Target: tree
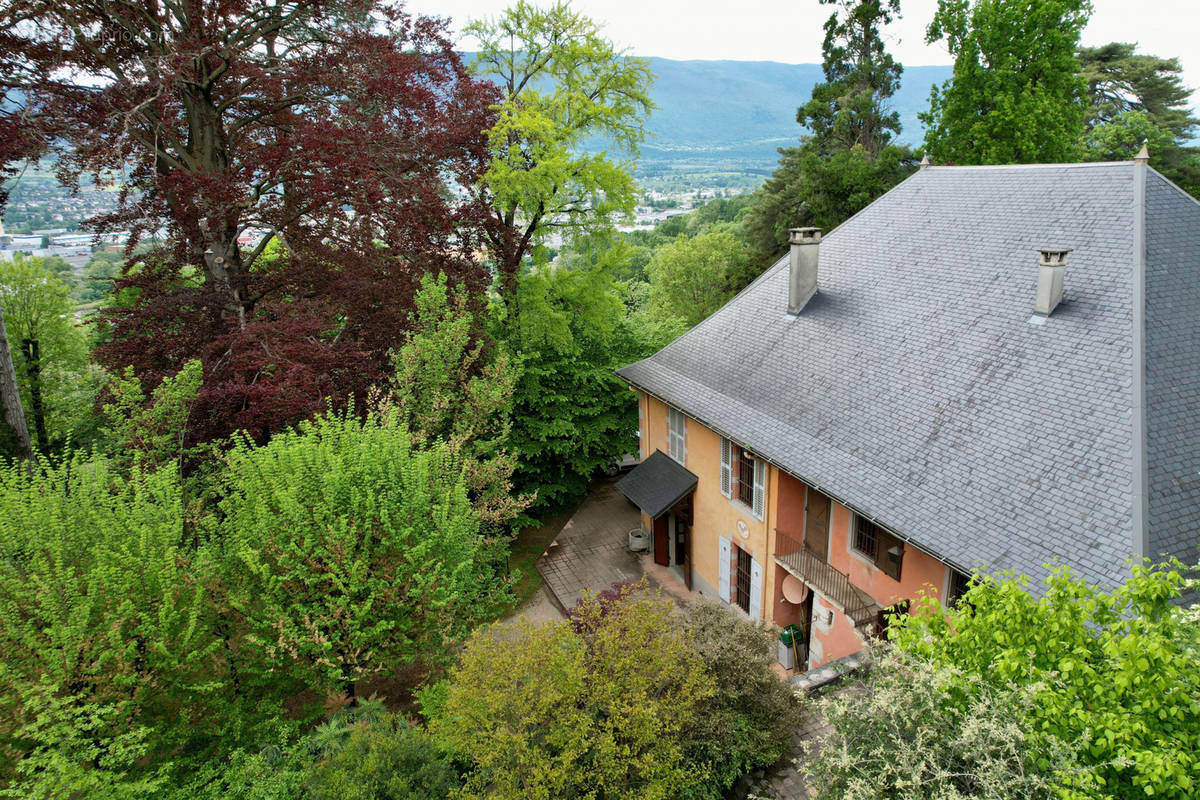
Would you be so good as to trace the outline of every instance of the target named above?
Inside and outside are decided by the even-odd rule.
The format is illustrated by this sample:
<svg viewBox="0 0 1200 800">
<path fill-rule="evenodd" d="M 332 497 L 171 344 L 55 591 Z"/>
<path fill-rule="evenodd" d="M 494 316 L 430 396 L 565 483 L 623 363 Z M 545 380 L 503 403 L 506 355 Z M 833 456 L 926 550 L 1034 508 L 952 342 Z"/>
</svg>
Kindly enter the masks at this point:
<svg viewBox="0 0 1200 800">
<path fill-rule="evenodd" d="M 5 419 L 13 433 L 15 440 L 15 448 L 17 456 L 29 460 L 33 460 L 33 452 L 19 388 L 14 362 L 9 344 L 6 325 L 4 321 L 3 304 L 0 302 L 0 399 L 3 403 Z"/>
<path fill-rule="evenodd" d="M 170 465 L 180 469 L 187 450 L 184 445 L 188 419 L 192 411 L 203 380 L 203 367 L 198 359 L 186 363 L 178 374 L 163 379 L 148 398 L 131 367 L 126 368 L 124 375 L 113 378 L 108 387 L 109 401 L 102 406 L 108 424 L 104 431 L 110 447 L 114 463 L 127 469 L 135 463 L 144 468 L 154 469 Z"/>
<path fill-rule="evenodd" d="M 138 723 L 127 723 L 137 709 L 127 700 L 96 702 L 83 694 L 66 695 L 51 682 L 43 681 L 21 689 L 21 717 L 29 721 L 18 730 L 24 751 L 13 760 L 13 777 L 6 788 L 0 782 L 0 798 L 40 798 L 64 800 L 80 796 L 101 796 L 115 800 L 133 800 L 151 795 L 163 786 L 165 769 L 161 765 L 147 771 L 137 763 L 149 755 L 149 729 Z"/>
<path fill-rule="evenodd" d="M 1066 162 L 1079 160 L 1079 141 L 1084 129 L 1087 96 L 1076 53 L 1080 35 L 1091 13 L 1091 0 L 1034 0 L 1021 4 L 1004 0 L 939 0 L 938 9 L 927 29 L 926 42 L 944 41 L 955 60 L 952 79 L 931 91 L 930 109 L 920 116 L 926 127 L 925 146 L 939 163 L 988 164 Z"/>
<path fill-rule="evenodd" d="M 899 114 L 886 108 L 887 101 L 899 87 L 902 68 L 884 48 L 880 27 L 891 23 L 900 13 L 900 0 L 818 0 L 823 5 L 834 5 L 835 9 L 826 22 L 822 65 L 825 81 L 814 86 L 810 101 L 797 110 L 797 122 L 808 127 L 822 151 L 848 150 L 861 145 L 872 159 L 900 132 Z"/>
<path fill-rule="evenodd" d="M 495 571 L 495 548 L 479 536 L 480 521 L 467 496 L 462 456 L 441 442 L 416 451 L 395 413 L 367 415 L 362 421 L 350 413 L 327 413 L 258 447 L 242 436 L 228 454 L 220 509 L 224 517 L 216 532 L 231 607 L 248 631 L 243 649 L 253 651 L 256 662 L 299 678 L 310 688 L 354 698 L 357 680 L 388 673 L 421 659 L 434 663 L 446 657 L 448 644 L 461 638 L 507 600 L 507 584 Z"/>
<path fill-rule="evenodd" d="M 1200 190 L 1200 151 L 1189 143 L 1199 121 L 1189 107 L 1192 91 L 1183 85 L 1179 60 L 1136 53 L 1136 45 L 1114 42 L 1098 47 L 1080 49 L 1078 55 L 1089 98 L 1084 145 L 1089 157 L 1101 160 L 1126 160 L 1132 158 L 1144 142 L 1148 142 L 1152 165 L 1194 195 Z"/>
<path fill-rule="evenodd" d="M 647 62 L 624 53 L 602 36 L 596 24 L 560 0 L 544 10 L 520 0 L 495 20 L 474 20 L 463 32 L 479 41 L 472 72 L 499 84 L 503 93 L 498 115 L 488 134 L 492 158 L 480 188 L 497 224 L 487 231 L 502 299 L 511 303 L 517 294 L 519 272 L 527 256 L 538 252 L 551 232 L 572 236 L 608 230 L 615 215 L 631 216 L 638 194 L 628 166 L 607 154 L 584 151 L 584 142 L 601 140 L 620 157 L 634 159 L 645 136 L 644 117 L 653 107 L 649 95 L 651 76 Z"/>
<path fill-rule="evenodd" d="M 520 279 L 517 326 L 505 326 L 506 345 L 520 360 L 520 375 L 514 390 L 513 426 L 508 445 L 517 460 L 515 483 L 520 493 L 536 493 L 533 508 L 553 508 L 582 495 L 595 472 L 625 454 L 637 451 L 637 399 L 613 372 L 618 367 L 647 356 L 667 342 L 654 337 L 680 332 L 675 327 L 639 327 L 638 320 L 625 314 L 621 286 L 613 279 L 629 250 L 612 236 L 593 236 L 574 242 L 571 265 L 556 269 L 538 268 Z"/>
<path fill-rule="evenodd" d="M 690 238 L 682 234 L 673 242 L 659 247 L 654 253 L 646 269 L 650 284 L 649 302 L 652 313 L 677 316 L 691 328 L 722 306 L 745 281 L 744 276 L 747 271 L 747 260 L 742 243 L 730 232 L 709 231 Z"/>
<path fill-rule="evenodd" d="M 164 0 L 132 15 L 124 3 L 22 0 L 5 5 L 0 17 L 19 60 L 33 66 L 22 87 L 40 134 L 55 133 L 60 177 L 71 183 L 88 173 L 101 185 L 119 182 L 124 202 L 115 213 L 92 221 L 101 230 L 128 226 L 140 234 L 167 230 L 172 244 L 165 252 L 130 265 L 117 287 L 130 289 L 130 301 L 107 310 L 108 337 L 99 355 L 115 371 L 130 365 L 151 387 L 193 358 L 202 358 L 207 374 L 195 420 L 205 440 L 243 427 L 259 437 L 320 409 L 326 396 L 341 400 L 381 376 L 402 327 L 398 323 L 423 273 L 437 270 L 481 290 L 487 276 L 473 258 L 487 213 L 462 187 L 475 184 L 486 164 L 493 88 L 470 78 L 438 21 L 407 15 L 398 6 L 367 0 L 330 5 L 288 0 L 220 1 L 195 7 Z M 288 257 L 271 264 L 266 249 L 279 238 L 288 243 Z"/>
<path fill-rule="evenodd" d="M 86 754 L 89 761 L 124 771 L 148 753 L 159 760 L 185 740 L 195 743 L 221 725 L 210 703 L 224 679 L 214 657 L 216 642 L 200 620 L 206 600 L 193 554 L 182 546 L 181 492 L 175 470 L 134 471 L 128 476 L 117 476 L 102 459 L 90 460 L 76 451 L 57 464 L 41 459 L 32 470 L 16 464 L 0 467 L 0 649 L 5 655 L 0 676 L 0 738 L 12 758 L 0 758 L 28 780 L 41 781 L 45 770 L 69 770 L 73 759 Z M 91 785 L 99 787 L 106 778 L 98 773 Z M 62 732 L 78 728 L 76 734 L 60 738 Z"/>
<path fill-rule="evenodd" d="M 819 710 L 831 729 L 822 742 L 815 757 L 802 767 L 819 800 L 874 800 L 881 797 L 902 797 L 906 800 L 965 800 L 972 798 L 1031 800 L 1067 795 L 1063 790 L 1062 775 L 1078 771 L 1073 750 L 1052 737 L 1036 737 L 1026 726 L 1026 718 L 1038 701 L 1036 686 L 997 686 L 948 666 L 937 667 L 905 653 L 880 649 L 875 654 L 868 672 L 854 679 L 850 690 L 823 699 Z"/>
<path fill-rule="evenodd" d="M 902 69 L 884 49 L 881 27 L 892 22 L 900 13 L 899 0 L 819 0 L 835 7 L 825 26 L 823 70 L 826 81 L 813 86 L 811 100 L 797 111 L 797 120 L 811 129 L 799 147 L 781 148 L 779 167 L 755 194 L 742 225 L 753 263 L 764 266 L 780 254 L 786 246 L 788 228 L 812 224 L 831 229 L 882 194 L 915 169 L 915 159 L 909 148 L 891 144 L 892 137 L 901 131 L 898 114 L 889 110 L 888 103 L 898 86 Z"/>
<path fill-rule="evenodd" d="M 502 528 L 520 513 L 529 500 L 511 495 L 514 460 L 505 448 L 510 434 L 514 386 L 518 378 L 517 369 L 505 349 L 489 339 L 464 290 L 450 291 L 444 276 L 425 276 L 414 300 L 415 309 L 404 342 L 393 355 L 393 373 L 389 394 L 382 404 L 395 409 L 417 448 L 440 440 L 465 456 L 467 486 L 483 521 L 491 528 Z"/>
<path fill-rule="evenodd" d="M 673 603 L 646 595 L 636 587 L 624 589 L 621 601 L 603 606 L 594 600 L 585 602 L 577 633 L 565 620 L 536 627 L 524 622 L 508 629 L 484 629 L 472 637 L 450 676 L 444 699 L 430 723 L 431 733 L 469 761 L 470 768 L 461 797 L 507 799 L 576 797 L 633 798 L 685 797 L 708 778 L 704 766 L 686 762 L 683 736 L 700 703 L 716 689 L 705 677 L 704 667 L 673 620 Z"/>
<path fill-rule="evenodd" d="M 1101 798 L 1194 797 L 1200 782 L 1200 683 L 1194 666 L 1200 639 L 1200 615 L 1177 604 L 1188 585 L 1177 562 L 1149 567 L 1134 565 L 1130 579 L 1111 592 L 1103 592 L 1060 567 L 1047 578 L 1041 598 L 1030 595 L 1023 580 L 979 578 L 953 610 L 940 609 L 931 599 L 919 612 L 900 621 L 894 639 L 900 648 L 941 668 L 957 670 L 967 679 L 953 686 L 950 699 L 959 709 L 983 696 L 974 687 L 1028 691 L 1030 702 L 1019 704 L 1019 723 L 1034 751 L 1059 741 L 1077 752 L 1082 771 L 1061 776 L 1072 796 Z"/>
<path fill-rule="evenodd" d="M 61 443 L 90 412 L 95 392 L 96 377 L 90 368 L 85 335 L 74 319 L 67 296 L 68 287 L 46 270 L 41 258 L 18 258 L 11 261 L 0 261 L 0 302 L 4 308 L 20 388 L 39 450 L 46 453 L 56 444 Z"/>
</svg>

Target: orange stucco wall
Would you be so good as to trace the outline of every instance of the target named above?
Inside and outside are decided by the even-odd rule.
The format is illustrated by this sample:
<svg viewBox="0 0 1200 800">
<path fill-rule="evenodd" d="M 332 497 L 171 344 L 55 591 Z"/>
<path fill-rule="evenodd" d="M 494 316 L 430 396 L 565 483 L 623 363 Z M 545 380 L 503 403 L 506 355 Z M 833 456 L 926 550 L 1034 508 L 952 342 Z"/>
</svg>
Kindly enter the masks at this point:
<svg viewBox="0 0 1200 800">
<path fill-rule="evenodd" d="M 848 575 L 852 583 L 869 594 L 883 608 L 902 600 L 913 599 L 924 593 L 936 596 L 942 591 L 946 576 L 946 566 L 910 544 L 906 544 L 899 582 L 880 570 L 867 557 L 852 550 L 850 533 L 854 514 L 843 504 L 832 502 L 827 561 L 835 568 Z M 850 654 L 861 648 L 863 641 L 848 618 L 831 604 L 822 600 L 814 609 L 814 617 L 821 608 L 835 610 L 835 620 L 831 626 L 814 625 L 813 636 L 820 646 L 812 647 L 812 666 Z M 788 475 L 781 475 L 782 486 L 777 494 L 780 507 L 777 512 L 780 530 L 800 541 L 804 527 L 805 485 Z"/>
<path fill-rule="evenodd" d="M 762 614 L 764 621 L 771 622 L 771 599 L 775 589 L 773 564 L 768 547 L 768 532 L 771 528 L 773 470 L 768 468 L 764 521 L 756 520 L 751 509 L 738 501 L 725 498 L 720 491 L 720 436 L 689 417 L 686 432 L 686 467 L 698 477 L 698 484 L 693 498 L 694 520 L 692 530 L 692 564 L 695 589 L 714 598 L 718 596 L 719 566 L 719 537 L 724 536 L 734 545 L 748 552 L 763 568 Z M 642 431 L 644 455 L 648 456 L 657 449 L 667 453 L 668 408 L 663 402 L 642 395 Z M 744 523 L 745 537 L 740 533 L 739 522 Z"/>
<path fill-rule="evenodd" d="M 764 521 L 758 521 L 747 506 L 720 494 L 720 436 L 691 418 L 687 420 L 685 466 L 699 478 L 693 501 L 692 564 L 695 590 L 717 597 L 719 537 L 724 535 L 735 545 L 749 552 L 763 567 L 762 621 L 782 626 L 798 622 L 800 607 L 783 601 L 781 585 L 787 572 L 773 562 L 778 531 L 800 541 L 803 535 L 807 487 L 803 483 L 767 465 Z M 843 505 L 832 502 L 828 550 L 829 562 L 884 607 L 905 599 L 914 599 L 923 592 L 940 595 L 946 580 L 946 566 L 910 544 L 906 545 L 899 582 L 893 579 L 850 548 L 850 532 L 853 513 Z M 850 621 L 839 609 L 818 596 L 814 605 L 813 645 L 810 660 L 812 667 L 857 651 L 864 644 Z M 639 393 L 643 458 L 658 450 L 668 453 L 668 406 L 654 398 Z M 834 620 L 827 624 L 827 610 L 834 610 Z M 738 522 L 744 523 L 745 537 L 740 533 Z"/>
</svg>

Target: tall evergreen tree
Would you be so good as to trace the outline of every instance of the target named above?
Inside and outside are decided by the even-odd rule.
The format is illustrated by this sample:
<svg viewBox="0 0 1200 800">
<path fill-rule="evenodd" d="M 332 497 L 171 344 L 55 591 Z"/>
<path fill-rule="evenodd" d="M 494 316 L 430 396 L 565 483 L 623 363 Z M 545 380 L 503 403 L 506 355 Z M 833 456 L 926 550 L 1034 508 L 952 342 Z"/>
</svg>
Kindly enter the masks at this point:
<svg viewBox="0 0 1200 800">
<path fill-rule="evenodd" d="M 952 80 L 932 89 L 930 110 L 920 116 L 927 127 L 925 143 L 933 158 L 941 162 L 969 164 L 1060 162 L 1079 160 L 1086 107 L 1086 89 L 1076 55 L 1080 34 L 1091 13 L 1091 0 L 939 0 L 938 10 L 927 29 L 927 42 L 944 40 L 955 61 Z"/>
<path fill-rule="evenodd" d="M 1114 42 L 1098 47 L 1080 49 L 1078 55 L 1088 94 L 1087 125 L 1084 144 L 1088 157 L 1100 160 L 1128 159 L 1134 155 L 1144 141 L 1148 141 L 1152 165 L 1194 195 L 1200 195 L 1200 149 L 1188 145 L 1199 121 L 1189 107 L 1192 91 L 1183 84 L 1179 60 L 1138 53 L 1135 44 Z"/>
<path fill-rule="evenodd" d="M 813 87 L 811 100 L 797 110 L 797 120 L 811 131 L 799 147 L 781 148 L 780 166 L 755 196 L 742 227 L 755 261 L 764 262 L 781 252 L 787 241 L 787 228 L 810 223 L 831 229 L 891 188 L 911 171 L 913 158 L 908 148 L 890 144 L 901 128 L 898 114 L 888 108 L 888 101 L 898 87 L 902 68 L 885 49 L 880 29 L 900 16 L 900 0 L 818 0 L 821 4 L 835 7 L 825 26 L 823 70 L 826 81 Z"/>
<path fill-rule="evenodd" d="M 888 110 L 887 101 L 899 87 L 902 68 L 884 48 L 880 27 L 891 23 L 900 13 L 899 0 L 818 0 L 823 5 L 834 5 L 835 9 L 824 25 L 823 64 L 824 82 L 813 87 L 811 100 L 797 110 L 797 121 L 812 130 L 813 140 L 826 149 L 849 149 L 859 144 L 875 157 L 901 129 L 898 112 Z"/>
</svg>

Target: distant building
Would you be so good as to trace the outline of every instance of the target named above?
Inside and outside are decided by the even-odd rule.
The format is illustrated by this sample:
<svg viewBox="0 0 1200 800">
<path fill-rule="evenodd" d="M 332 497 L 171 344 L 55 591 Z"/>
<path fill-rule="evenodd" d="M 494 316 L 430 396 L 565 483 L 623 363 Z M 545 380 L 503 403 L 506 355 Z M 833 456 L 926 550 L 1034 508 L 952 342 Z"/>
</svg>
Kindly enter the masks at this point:
<svg viewBox="0 0 1200 800">
<path fill-rule="evenodd" d="M 970 572 L 1008 570 L 1031 576 L 1035 593 L 1048 564 L 1062 564 L 1099 587 L 1113 588 L 1128 574 L 1127 558 L 1171 556 L 1195 563 L 1200 555 L 1200 204 L 1140 161 L 1099 164 L 924 168 L 823 238 L 817 229 L 795 229 L 789 253 L 715 314 L 651 357 L 617 371 L 638 392 L 643 463 L 622 481 L 622 490 L 641 507 L 656 561 L 670 567 L 688 587 L 738 607 L 754 621 L 802 627 L 811 667 L 854 652 L 923 591 L 950 601 L 964 590 Z"/>
</svg>

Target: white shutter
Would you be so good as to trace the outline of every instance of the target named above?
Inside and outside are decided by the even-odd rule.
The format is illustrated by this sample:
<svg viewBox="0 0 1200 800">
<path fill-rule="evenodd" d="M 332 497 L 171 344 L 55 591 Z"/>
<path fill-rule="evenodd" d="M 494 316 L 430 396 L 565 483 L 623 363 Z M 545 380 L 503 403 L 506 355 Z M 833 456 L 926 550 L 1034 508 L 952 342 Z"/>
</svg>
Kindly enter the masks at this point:
<svg viewBox="0 0 1200 800">
<path fill-rule="evenodd" d="M 721 442 L 720 485 L 720 492 L 727 498 L 731 497 L 732 469 L 732 443 L 727 439 L 722 437 Z"/>
<path fill-rule="evenodd" d="M 680 412 L 678 413 L 679 423 L 679 463 L 686 466 L 686 443 L 687 417 Z"/>
<path fill-rule="evenodd" d="M 751 621 L 757 623 L 761 621 L 761 602 L 763 590 L 762 583 L 763 570 L 761 565 L 755 560 L 751 560 L 750 585 L 750 593 L 748 613 Z"/>
<path fill-rule="evenodd" d="M 730 573 L 731 551 L 731 540 L 725 537 L 719 537 L 718 574 L 718 590 L 720 599 L 726 603 L 730 603 Z"/>
<path fill-rule="evenodd" d="M 760 459 L 755 459 L 754 464 L 753 481 L 753 514 L 757 519 L 762 520 L 764 516 L 765 502 L 765 482 L 766 466 L 765 462 Z"/>
<path fill-rule="evenodd" d="M 686 465 L 686 417 L 676 409 L 668 407 L 668 455 L 680 463 Z"/>
</svg>

